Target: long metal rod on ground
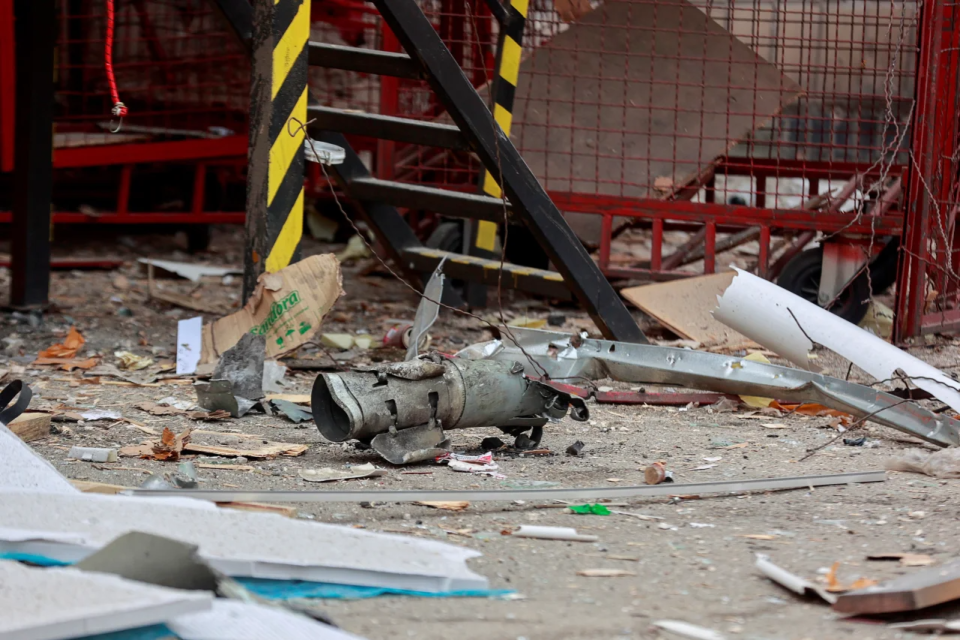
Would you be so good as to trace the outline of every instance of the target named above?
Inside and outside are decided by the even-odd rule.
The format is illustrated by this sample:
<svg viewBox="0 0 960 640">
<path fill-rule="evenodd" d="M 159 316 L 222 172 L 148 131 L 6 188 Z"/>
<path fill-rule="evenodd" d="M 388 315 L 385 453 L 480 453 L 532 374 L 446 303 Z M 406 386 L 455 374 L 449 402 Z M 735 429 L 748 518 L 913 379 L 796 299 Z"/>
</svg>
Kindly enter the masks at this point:
<svg viewBox="0 0 960 640">
<path fill-rule="evenodd" d="M 886 481 L 886 473 L 881 470 L 821 475 L 697 483 L 632 486 L 611 488 L 484 490 L 353 490 L 307 491 L 285 490 L 274 491 L 220 490 L 136 490 L 125 492 L 124 495 L 158 497 L 187 497 L 221 503 L 229 502 L 401 502 L 459 500 L 477 502 L 483 501 L 542 500 L 578 500 L 691 495 L 710 493 L 728 493 L 783 490 Z"/>
</svg>

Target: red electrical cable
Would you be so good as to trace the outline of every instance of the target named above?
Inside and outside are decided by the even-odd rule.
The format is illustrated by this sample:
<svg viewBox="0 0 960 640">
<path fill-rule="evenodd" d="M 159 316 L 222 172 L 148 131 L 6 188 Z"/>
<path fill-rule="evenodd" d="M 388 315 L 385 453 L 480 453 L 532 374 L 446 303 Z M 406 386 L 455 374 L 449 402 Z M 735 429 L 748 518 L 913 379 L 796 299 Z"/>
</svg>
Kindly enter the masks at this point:
<svg viewBox="0 0 960 640">
<path fill-rule="evenodd" d="M 111 111 L 113 116 L 121 118 L 127 115 L 128 110 L 124 103 L 120 101 L 112 64 L 112 55 L 114 35 L 115 12 L 114 11 L 114 0 L 106 0 L 106 21 L 105 44 L 104 59 L 105 57 L 105 69 L 111 95 L 114 105 Z"/>
</svg>

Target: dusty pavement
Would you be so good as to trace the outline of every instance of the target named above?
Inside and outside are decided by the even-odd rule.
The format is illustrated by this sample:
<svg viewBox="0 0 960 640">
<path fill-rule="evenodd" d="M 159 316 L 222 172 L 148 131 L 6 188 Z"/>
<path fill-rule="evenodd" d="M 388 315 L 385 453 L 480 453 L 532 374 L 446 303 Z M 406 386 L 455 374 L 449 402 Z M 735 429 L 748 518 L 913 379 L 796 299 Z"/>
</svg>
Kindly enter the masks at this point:
<svg viewBox="0 0 960 640">
<path fill-rule="evenodd" d="M 958 479 L 942 481 L 919 475 L 890 473 L 886 483 L 740 496 L 633 500 L 615 509 L 653 517 L 575 515 L 552 503 L 479 503 L 459 513 L 401 504 L 335 505 L 298 504 L 298 517 L 441 540 L 482 551 L 471 566 L 490 579 L 491 588 L 515 591 L 503 599 L 383 597 L 359 601 L 322 601 L 319 605 L 347 630 L 372 639 L 421 638 L 675 638 L 650 626 L 653 620 L 674 619 L 703 625 L 734 638 L 802 639 L 919 637 L 878 625 L 844 621 L 817 600 L 802 600 L 761 577 L 753 567 L 755 553 L 766 553 L 779 565 L 813 580 L 837 562 L 842 583 L 860 578 L 883 579 L 921 569 L 865 559 L 870 554 L 896 551 L 929 554 L 938 565 L 957 556 Z M 131 261 L 140 256 L 189 260 L 170 236 L 126 236 L 119 242 L 77 238 L 57 250 L 72 255 L 117 256 L 129 262 L 116 271 L 55 272 L 52 295 L 54 307 L 40 324 L 26 316 L 0 315 L 1 367 L 35 387 L 37 408 L 99 408 L 119 411 L 127 421 L 56 422 L 57 435 L 31 443 L 67 477 L 135 487 L 151 472 L 171 472 L 170 464 L 124 457 L 119 463 L 98 465 L 65 460 L 71 445 L 114 447 L 140 443 L 148 430 L 198 428 L 228 433 L 259 434 L 271 440 L 310 445 L 304 456 L 242 461 L 248 471 L 199 469 L 202 488 L 311 489 L 457 489 L 543 486 L 596 487 L 642 484 L 645 465 L 662 459 L 681 483 L 882 469 L 886 461 L 920 441 L 877 425 L 863 428 L 867 446 L 845 446 L 840 439 L 801 462 L 808 451 L 838 436 L 827 418 L 715 410 L 709 407 L 659 408 L 591 404 L 588 424 L 566 420 L 547 428 L 542 444 L 558 456 L 495 456 L 505 480 L 456 473 L 431 463 L 404 470 L 386 465 L 372 453 L 323 441 L 311 423 L 295 425 L 282 418 L 250 415 L 241 419 L 197 424 L 183 416 L 154 416 L 133 405 L 170 396 L 192 401 L 190 384 L 164 379 L 150 387 L 81 383 L 81 373 L 29 365 L 37 351 L 59 340 L 75 325 L 87 339 L 83 355 L 101 354 L 107 363 L 120 348 L 161 361 L 172 360 L 177 320 L 196 313 L 147 299 L 145 278 Z M 325 331 L 383 333 L 392 318 L 412 318 L 417 298 L 363 261 L 345 268 L 345 296 L 329 316 Z M 211 319 L 239 305 L 239 278 L 200 283 L 168 280 L 163 285 L 209 305 Z M 436 347 L 449 352 L 489 335 L 477 321 L 443 313 L 433 333 Z M 387 477 L 328 485 L 306 483 L 297 470 L 369 463 L 389 469 Z M 501 533 L 522 524 L 569 526 L 600 538 L 595 544 L 513 538 Z M 593 329 L 591 321 L 571 307 L 549 309 L 542 302 L 507 298 L 507 314 L 541 317 L 560 312 L 567 318 L 562 330 Z M 240 264 L 236 229 L 217 230 L 211 252 L 198 258 L 217 264 Z M 911 352 L 951 372 L 960 369 L 958 344 L 944 339 Z M 307 347 L 298 357 L 360 361 L 401 358 L 400 352 L 333 353 Z M 453 433 L 455 450 L 478 453 L 481 439 L 498 431 L 479 429 Z M 290 372 L 289 393 L 308 393 L 316 372 Z M 606 578 L 578 577 L 578 570 L 616 568 L 634 575 Z M 575 439 L 586 443 L 582 458 L 562 454 Z M 9 272 L 0 269 L 0 300 L 8 296 Z M 308 253 L 342 248 L 309 245 Z M 230 435 L 212 436 L 228 446 Z"/>
</svg>

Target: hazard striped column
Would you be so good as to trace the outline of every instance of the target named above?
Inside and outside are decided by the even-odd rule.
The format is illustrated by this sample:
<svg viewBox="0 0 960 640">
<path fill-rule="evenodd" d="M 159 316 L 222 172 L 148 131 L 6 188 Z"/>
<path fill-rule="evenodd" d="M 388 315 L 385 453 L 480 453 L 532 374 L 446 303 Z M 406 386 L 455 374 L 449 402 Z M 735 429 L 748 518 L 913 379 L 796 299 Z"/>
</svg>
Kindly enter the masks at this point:
<svg viewBox="0 0 960 640">
<path fill-rule="evenodd" d="M 298 249 L 303 230 L 304 184 L 304 145 L 307 116 L 308 43 L 310 32 L 310 0 L 254 0 L 252 78 L 247 190 L 246 242 L 244 278 L 244 300 L 251 294 L 261 273 L 278 271 L 298 259 Z"/>
<path fill-rule="evenodd" d="M 493 84 L 493 117 L 508 138 L 511 132 L 514 98 L 519 75 L 523 37 L 528 8 L 528 0 L 510 0 L 507 10 L 508 17 L 505 24 L 501 25 L 496 64 L 496 74 Z M 497 223 L 489 221 L 478 221 L 473 224 L 472 233 L 467 237 L 472 240 L 472 245 L 468 249 L 471 255 L 482 257 L 493 257 L 499 228 Z M 481 177 L 481 190 L 486 195 L 497 198 L 502 197 L 502 191 L 497 181 L 498 177 L 485 170 Z M 468 298 L 471 305 L 483 306 L 485 297 L 485 288 L 481 291 L 479 287 L 469 286 Z"/>
</svg>

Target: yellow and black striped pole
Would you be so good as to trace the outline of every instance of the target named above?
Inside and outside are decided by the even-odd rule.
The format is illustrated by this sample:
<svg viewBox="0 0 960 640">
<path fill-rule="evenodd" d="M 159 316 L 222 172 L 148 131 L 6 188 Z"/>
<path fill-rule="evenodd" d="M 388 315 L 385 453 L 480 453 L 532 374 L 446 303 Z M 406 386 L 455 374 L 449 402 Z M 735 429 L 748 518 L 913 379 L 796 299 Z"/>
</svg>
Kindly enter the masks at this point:
<svg viewBox="0 0 960 640">
<path fill-rule="evenodd" d="M 496 62 L 496 75 L 492 85 L 494 118 L 506 135 L 510 137 L 513 114 L 514 97 L 519 76 L 523 37 L 528 8 L 528 0 L 510 0 L 507 9 L 507 18 L 505 24 L 501 25 Z M 480 257 L 494 257 L 499 225 L 490 221 L 477 221 L 472 226 L 472 232 L 467 237 L 472 246 L 467 247 L 469 254 Z M 485 170 L 481 177 L 481 190 L 486 195 L 497 198 L 502 197 L 502 191 L 497 181 L 498 177 Z M 470 305 L 480 306 L 484 305 L 485 289 L 481 291 L 479 287 L 471 286 L 468 295 Z"/>
<path fill-rule="evenodd" d="M 310 0 L 254 0 L 252 80 L 247 189 L 246 243 L 244 278 L 244 300 L 251 294 L 261 273 L 278 271 L 297 259 L 303 227 L 304 187 L 304 127 L 307 120 L 308 43 L 310 32 Z"/>
</svg>

